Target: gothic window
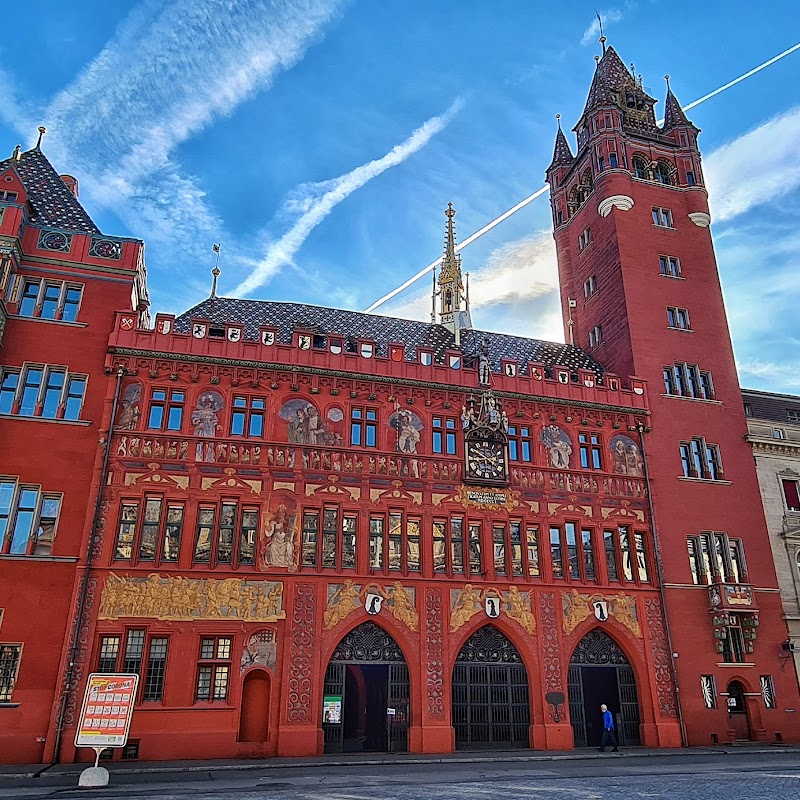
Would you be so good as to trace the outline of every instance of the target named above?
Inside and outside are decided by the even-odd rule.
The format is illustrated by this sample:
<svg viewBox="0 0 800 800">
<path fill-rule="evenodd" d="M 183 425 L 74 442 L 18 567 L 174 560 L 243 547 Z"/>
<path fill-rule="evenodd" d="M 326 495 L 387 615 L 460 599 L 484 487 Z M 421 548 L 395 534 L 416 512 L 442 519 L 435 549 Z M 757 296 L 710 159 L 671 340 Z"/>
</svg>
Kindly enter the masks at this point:
<svg viewBox="0 0 800 800">
<path fill-rule="evenodd" d="M 673 184 L 672 176 L 674 172 L 674 167 L 668 162 L 664 160 L 660 160 L 655 164 L 654 177 L 657 182 L 667 185 Z"/>
<path fill-rule="evenodd" d="M 712 480 L 723 480 L 723 474 L 720 451 L 718 445 L 710 444 L 702 437 L 693 437 L 689 442 L 680 442 L 680 451 L 683 476 L 689 478 Z"/>
<path fill-rule="evenodd" d="M 586 201 L 586 200 L 593 190 L 593 179 L 591 171 L 587 169 L 581 177 L 581 182 L 579 192 L 579 200 L 581 204 Z"/>
<path fill-rule="evenodd" d="M 568 217 L 573 216 L 580 206 L 578 190 L 577 186 L 571 189 L 568 196 Z"/>
<path fill-rule="evenodd" d="M 14 555 L 32 555 L 45 556 L 51 553 L 62 498 L 60 494 L 45 493 L 37 486 L 19 485 L 15 479 L 3 478 L 0 482 L 0 553 Z"/>
<path fill-rule="evenodd" d="M 507 524 L 494 524 L 493 529 L 493 555 L 495 575 L 500 576 L 512 575 L 517 576 L 523 576 L 521 522 L 513 521 Z"/>
<path fill-rule="evenodd" d="M 164 514 L 162 497 L 148 496 L 140 505 L 140 501 L 123 501 L 115 546 L 114 559 L 121 560 L 143 562 L 176 562 L 178 557 L 183 526 L 184 506 L 180 503 L 169 503 Z"/>
<path fill-rule="evenodd" d="M 406 573 L 420 571 L 420 518 L 407 517 L 402 511 L 393 511 L 389 513 L 388 542 L 388 555 L 387 562 L 389 571 L 399 571 Z"/>
<path fill-rule="evenodd" d="M 648 161 L 644 158 L 642 156 L 634 155 L 632 159 L 634 176 L 641 179 L 648 180 L 650 177 L 650 173 Z"/>
<path fill-rule="evenodd" d="M 197 564 L 207 564 L 213 567 L 219 564 L 245 565 L 253 563 L 253 550 L 255 531 L 257 524 L 257 510 L 252 508 L 240 509 L 237 500 L 229 499 L 221 502 L 219 506 L 213 505 L 199 505 L 197 515 L 193 561 Z"/>
<path fill-rule="evenodd" d="M 318 564 L 325 568 L 350 569 L 355 567 L 356 552 L 357 514 L 345 512 L 334 506 L 324 506 L 321 514 L 316 510 L 305 510 L 303 517 L 303 565 L 313 567 Z"/>
</svg>

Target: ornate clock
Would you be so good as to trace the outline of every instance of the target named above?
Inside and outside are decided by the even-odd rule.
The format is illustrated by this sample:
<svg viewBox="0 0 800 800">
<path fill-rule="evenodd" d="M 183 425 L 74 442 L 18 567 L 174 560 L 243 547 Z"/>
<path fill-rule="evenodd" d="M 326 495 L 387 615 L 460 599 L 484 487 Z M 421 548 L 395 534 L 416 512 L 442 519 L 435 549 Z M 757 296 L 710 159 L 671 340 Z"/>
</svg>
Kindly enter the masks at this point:
<svg viewBox="0 0 800 800">
<path fill-rule="evenodd" d="M 465 482 L 470 483 L 503 485 L 508 483 L 507 431 L 507 418 L 490 390 L 484 393 L 479 403 L 471 397 L 463 408 L 462 419 L 464 431 Z"/>
</svg>

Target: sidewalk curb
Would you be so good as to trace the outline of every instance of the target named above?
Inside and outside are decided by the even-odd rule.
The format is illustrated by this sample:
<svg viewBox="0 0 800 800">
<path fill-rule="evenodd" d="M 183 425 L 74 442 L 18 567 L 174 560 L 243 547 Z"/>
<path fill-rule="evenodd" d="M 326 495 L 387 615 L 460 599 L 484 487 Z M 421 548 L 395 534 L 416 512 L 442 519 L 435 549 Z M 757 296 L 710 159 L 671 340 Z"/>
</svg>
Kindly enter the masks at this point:
<svg viewBox="0 0 800 800">
<path fill-rule="evenodd" d="M 341 758 L 320 758 L 306 761 L 301 759 L 256 761 L 243 760 L 236 763 L 217 764 L 212 762 L 171 766 L 169 762 L 152 762 L 146 766 L 117 767 L 113 764 L 107 764 L 111 775 L 198 773 L 291 769 L 290 770 L 306 769 L 417 765 L 519 763 L 533 763 L 559 761 L 598 760 L 606 758 L 646 758 L 691 755 L 703 756 L 743 754 L 753 755 L 797 753 L 798 747 L 763 747 L 757 748 L 729 746 L 721 748 L 690 748 L 678 750 L 666 749 L 631 750 L 616 754 L 587 753 L 534 753 L 522 755 L 453 755 L 408 757 L 400 756 L 363 759 Z M 38 766 L 36 770 L 14 773 L 0 773 L 0 785 L 6 780 L 64 777 L 75 776 L 88 765 L 82 763 L 49 767 Z"/>
</svg>

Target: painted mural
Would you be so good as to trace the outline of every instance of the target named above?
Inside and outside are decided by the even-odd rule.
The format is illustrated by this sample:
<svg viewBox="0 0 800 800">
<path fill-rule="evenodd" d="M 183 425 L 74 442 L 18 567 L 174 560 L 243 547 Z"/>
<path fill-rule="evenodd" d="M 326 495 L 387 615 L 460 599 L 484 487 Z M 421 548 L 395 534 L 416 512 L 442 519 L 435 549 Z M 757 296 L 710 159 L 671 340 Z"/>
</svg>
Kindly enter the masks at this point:
<svg viewBox="0 0 800 800">
<path fill-rule="evenodd" d="M 279 417 L 287 423 L 287 435 L 289 443 L 314 446 L 340 446 L 343 441 L 341 430 L 343 419 L 343 412 L 338 408 L 333 408 L 329 410 L 327 418 L 323 418 L 314 404 L 303 399 L 295 398 L 285 402 L 279 412 Z"/>
<path fill-rule="evenodd" d="M 396 448 L 398 452 L 416 454 L 418 444 L 421 438 L 420 432 L 424 427 L 423 423 L 419 416 L 407 409 L 403 409 L 395 400 L 394 411 L 388 419 L 388 425 L 397 432 Z"/>
<path fill-rule="evenodd" d="M 331 629 L 357 609 L 363 608 L 371 615 L 379 615 L 384 607 L 399 621 L 412 631 L 417 631 L 419 626 L 419 616 L 416 609 L 415 588 L 404 587 L 399 581 L 388 586 L 372 583 L 364 585 L 357 585 L 351 580 L 347 580 L 342 584 L 329 584 L 327 601 L 324 616 L 324 630 Z"/>
<path fill-rule="evenodd" d="M 625 594 L 582 594 L 577 589 L 573 589 L 568 593 L 562 593 L 562 623 L 564 634 L 568 635 L 582 622 L 592 616 L 601 622 L 605 622 L 610 616 L 627 628 L 637 637 L 642 637 L 635 597 Z"/>
<path fill-rule="evenodd" d="M 102 591 L 99 618 L 104 619 L 115 619 L 127 617 L 148 617 L 167 620 L 188 620 L 229 618 L 257 621 L 273 621 L 286 618 L 283 609 L 283 583 L 268 581 L 253 581 L 235 578 L 221 579 L 188 579 L 182 576 L 165 578 L 155 572 L 145 578 L 121 577 L 111 573 Z"/>
<path fill-rule="evenodd" d="M 254 666 L 261 666 L 274 669 L 277 655 L 277 635 L 275 629 L 267 629 L 254 634 L 249 638 L 243 650 L 240 662 L 240 672 L 244 672 L 248 668 Z"/>
<path fill-rule="evenodd" d="M 216 436 L 218 430 L 222 427 L 219 421 L 219 413 L 225 405 L 221 394 L 215 391 L 205 391 L 198 398 L 196 406 L 191 415 L 190 421 L 194 427 L 193 432 L 194 436 L 205 438 L 211 438 Z M 212 442 L 205 443 L 199 442 L 196 445 L 196 461 L 215 462 L 215 448 Z"/>
<path fill-rule="evenodd" d="M 259 568 L 263 570 L 274 568 L 284 568 L 291 572 L 298 570 L 300 551 L 300 534 L 295 505 L 293 501 L 287 497 L 272 510 L 268 511 L 265 515 L 259 542 Z"/>
<path fill-rule="evenodd" d="M 497 618 L 502 612 L 515 621 L 531 635 L 536 632 L 536 622 L 531 607 L 530 592 L 520 592 L 516 586 L 507 591 L 502 591 L 490 586 L 482 590 L 466 583 L 463 589 L 451 589 L 450 631 L 456 631 L 467 623 L 477 614 L 482 612 L 490 619 Z"/>
<path fill-rule="evenodd" d="M 572 442 L 568 434 L 556 425 L 549 425 L 544 428 L 541 435 L 541 441 L 548 450 L 550 459 L 551 466 L 558 469 L 567 469 L 570 465 L 570 459 L 572 452 Z"/>
<path fill-rule="evenodd" d="M 136 430 L 138 426 L 138 422 L 141 416 L 142 385 L 136 381 L 128 385 L 123 393 L 121 402 L 117 417 L 116 428 L 123 430 Z"/>
<path fill-rule="evenodd" d="M 609 444 L 612 458 L 612 471 L 617 474 L 621 474 L 636 477 L 643 477 L 643 460 L 639 446 L 632 438 L 626 435 L 619 434 L 612 437 Z"/>
</svg>

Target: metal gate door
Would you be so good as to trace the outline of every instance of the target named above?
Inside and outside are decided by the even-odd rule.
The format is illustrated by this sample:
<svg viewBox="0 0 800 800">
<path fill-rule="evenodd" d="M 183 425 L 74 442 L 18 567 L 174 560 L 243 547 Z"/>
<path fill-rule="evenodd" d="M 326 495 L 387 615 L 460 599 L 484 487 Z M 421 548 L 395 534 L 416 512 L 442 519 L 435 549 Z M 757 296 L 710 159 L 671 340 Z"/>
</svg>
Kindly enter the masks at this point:
<svg viewBox="0 0 800 800">
<path fill-rule="evenodd" d="M 407 665 L 403 664 L 390 664 L 388 671 L 388 689 L 387 712 L 388 724 L 388 748 L 390 752 L 405 752 L 408 748 L 408 728 L 410 720 L 410 683 Z M 394 714 L 389 713 L 390 708 L 394 710 Z"/>
<path fill-rule="evenodd" d="M 498 747 L 527 747 L 529 743 L 530 709 L 527 673 L 518 652 L 502 633 L 492 626 L 486 626 L 471 636 L 460 652 L 453 672 L 452 714 L 457 746 L 485 748 Z"/>
<path fill-rule="evenodd" d="M 330 662 L 326 671 L 323 690 L 323 697 L 341 697 L 341 704 L 339 708 L 339 720 L 327 723 L 323 715 L 324 753 L 342 753 L 343 738 L 345 670 L 345 664 Z"/>
<path fill-rule="evenodd" d="M 637 745 L 641 742 L 639 730 L 640 726 L 639 711 L 635 678 L 633 670 L 628 663 L 617 667 L 617 675 L 620 703 L 620 710 L 622 718 L 622 724 L 618 733 L 621 734 L 620 744 Z"/>
<path fill-rule="evenodd" d="M 575 747 L 586 747 L 587 743 L 582 676 L 582 668 L 572 663 L 569 667 L 568 680 L 568 691 L 570 719 L 573 730 Z"/>
</svg>

